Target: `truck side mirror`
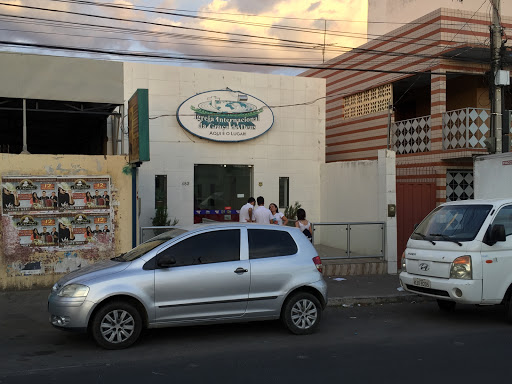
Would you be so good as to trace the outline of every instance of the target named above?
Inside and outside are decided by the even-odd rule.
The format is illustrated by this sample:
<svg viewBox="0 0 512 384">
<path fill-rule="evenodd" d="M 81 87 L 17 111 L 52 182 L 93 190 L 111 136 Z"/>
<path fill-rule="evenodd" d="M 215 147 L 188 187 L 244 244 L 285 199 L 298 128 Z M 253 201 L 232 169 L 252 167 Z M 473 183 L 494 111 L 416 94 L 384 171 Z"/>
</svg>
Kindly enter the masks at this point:
<svg viewBox="0 0 512 384">
<path fill-rule="evenodd" d="M 492 226 L 491 233 L 491 238 L 492 238 L 494 242 L 502 242 L 506 241 L 505 228 L 506 227 L 502 224 L 496 224 Z"/>
<path fill-rule="evenodd" d="M 506 241 L 505 228 L 503 224 L 495 224 L 489 228 L 484 238 L 484 243 L 490 246 L 492 246 L 497 242 L 501 242 Z"/>
</svg>

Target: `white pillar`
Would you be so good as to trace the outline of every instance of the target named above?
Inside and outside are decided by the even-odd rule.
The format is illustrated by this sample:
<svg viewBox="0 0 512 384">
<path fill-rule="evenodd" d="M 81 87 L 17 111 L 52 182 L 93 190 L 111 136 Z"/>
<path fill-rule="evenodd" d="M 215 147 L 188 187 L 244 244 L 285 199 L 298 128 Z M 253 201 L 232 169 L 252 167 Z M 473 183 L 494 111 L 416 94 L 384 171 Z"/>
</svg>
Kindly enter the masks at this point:
<svg viewBox="0 0 512 384">
<path fill-rule="evenodd" d="M 379 220 L 386 222 L 385 243 L 385 247 L 384 251 L 388 274 L 397 274 L 397 233 L 396 212 L 394 217 L 388 217 L 388 205 L 393 204 L 396 208 L 396 156 L 394 151 L 383 149 L 378 151 L 378 161 L 379 195 L 378 208 L 379 212 L 378 216 Z"/>
</svg>

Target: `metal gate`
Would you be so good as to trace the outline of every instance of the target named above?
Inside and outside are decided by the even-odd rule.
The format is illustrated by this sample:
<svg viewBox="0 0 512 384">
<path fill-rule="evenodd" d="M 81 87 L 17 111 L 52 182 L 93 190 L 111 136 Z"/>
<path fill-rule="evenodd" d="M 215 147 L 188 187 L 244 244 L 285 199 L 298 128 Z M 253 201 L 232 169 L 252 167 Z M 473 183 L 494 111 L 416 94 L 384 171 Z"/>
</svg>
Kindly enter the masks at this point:
<svg viewBox="0 0 512 384">
<path fill-rule="evenodd" d="M 397 256 L 398 268 L 401 269 L 401 256 L 406 247 L 407 241 L 414 229 L 414 225 L 420 223 L 423 219 L 436 205 L 436 183 L 396 183 L 397 219 Z"/>
</svg>

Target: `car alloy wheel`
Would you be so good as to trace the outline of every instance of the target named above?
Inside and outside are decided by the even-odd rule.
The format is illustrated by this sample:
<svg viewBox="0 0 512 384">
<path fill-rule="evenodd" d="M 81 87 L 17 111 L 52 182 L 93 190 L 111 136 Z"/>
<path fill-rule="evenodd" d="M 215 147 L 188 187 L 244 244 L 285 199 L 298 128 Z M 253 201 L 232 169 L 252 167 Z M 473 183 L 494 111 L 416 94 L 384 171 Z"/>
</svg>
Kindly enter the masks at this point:
<svg viewBox="0 0 512 384">
<path fill-rule="evenodd" d="M 289 331 L 295 334 L 310 334 L 314 332 L 320 323 L 322 312 L 322 308 L 320 302 L 313 294 L 306 292 L 297 292 L 287 299 L 283 307 L 281 319 L 289 330 Z"/>
<path fill-rule="evenodd" d="M 307 299 L 303 299 L 296 302 L 292 308 L 292 312 L 291 317 L 293 322 L 298 328 L 303 329 L 307 329 L 313 326 L 317 319 L 317 315 L 318 311 L 314 303 Z"/>
<path fill-rule="evenodd" d="M 133 344 L 138 338 L 142 330 L 142 319 L 138 310 L 131 304 L 127 302 L 111 302 L 100 307 L 94 316 L 91 325 L 91 333 L 97 344 L 106 349 L 121 349 L 126 348 Z"/>
<path fill-rule="evenodd" d="M 102 335 L 108 342 L 116 344 L 124 342 L 132 336 L 135 326 L 133 317 L 127 312 L 123 310 L 113 310 L 105 315 L 102 320 L 100 326 Z"/>
</svg>

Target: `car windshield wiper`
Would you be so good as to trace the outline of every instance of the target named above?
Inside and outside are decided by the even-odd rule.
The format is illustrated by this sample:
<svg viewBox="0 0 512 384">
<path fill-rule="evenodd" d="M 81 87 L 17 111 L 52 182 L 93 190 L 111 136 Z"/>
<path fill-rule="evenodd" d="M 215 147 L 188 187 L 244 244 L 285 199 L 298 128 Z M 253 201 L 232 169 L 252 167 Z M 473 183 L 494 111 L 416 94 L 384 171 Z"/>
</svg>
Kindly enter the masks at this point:
<svg viewBox="0 0 512 384">
<path fill-rule="evenodd" d="M 433 245 L 436 245 L 436 243 L 430 239 L 426 239 L 428 238 L 423 234 L 418 232 L 413 232 L 413 234 L 418 235 L 424 240 L 430 241 Z"/>
<path fill-rule="evenodd" d="M 114 261 L 118 261 L 125 262 L 126 260 L 125 261 L 123 257 L 126 253 L 127 252 L 123 253 L 117 256 L 110 259 L 110 260 Z"/>
<path fill-rule="evenodd" d="M 432 233 L 428 235 L 431 236 L 438 237 L 442 237 L 444 240 L 456 243 L 457 244 L 460 246 L 464 245 L 460 242 L 451 238 L 452 237 L 442 234 L 432 234 Z"/>
</svg>

